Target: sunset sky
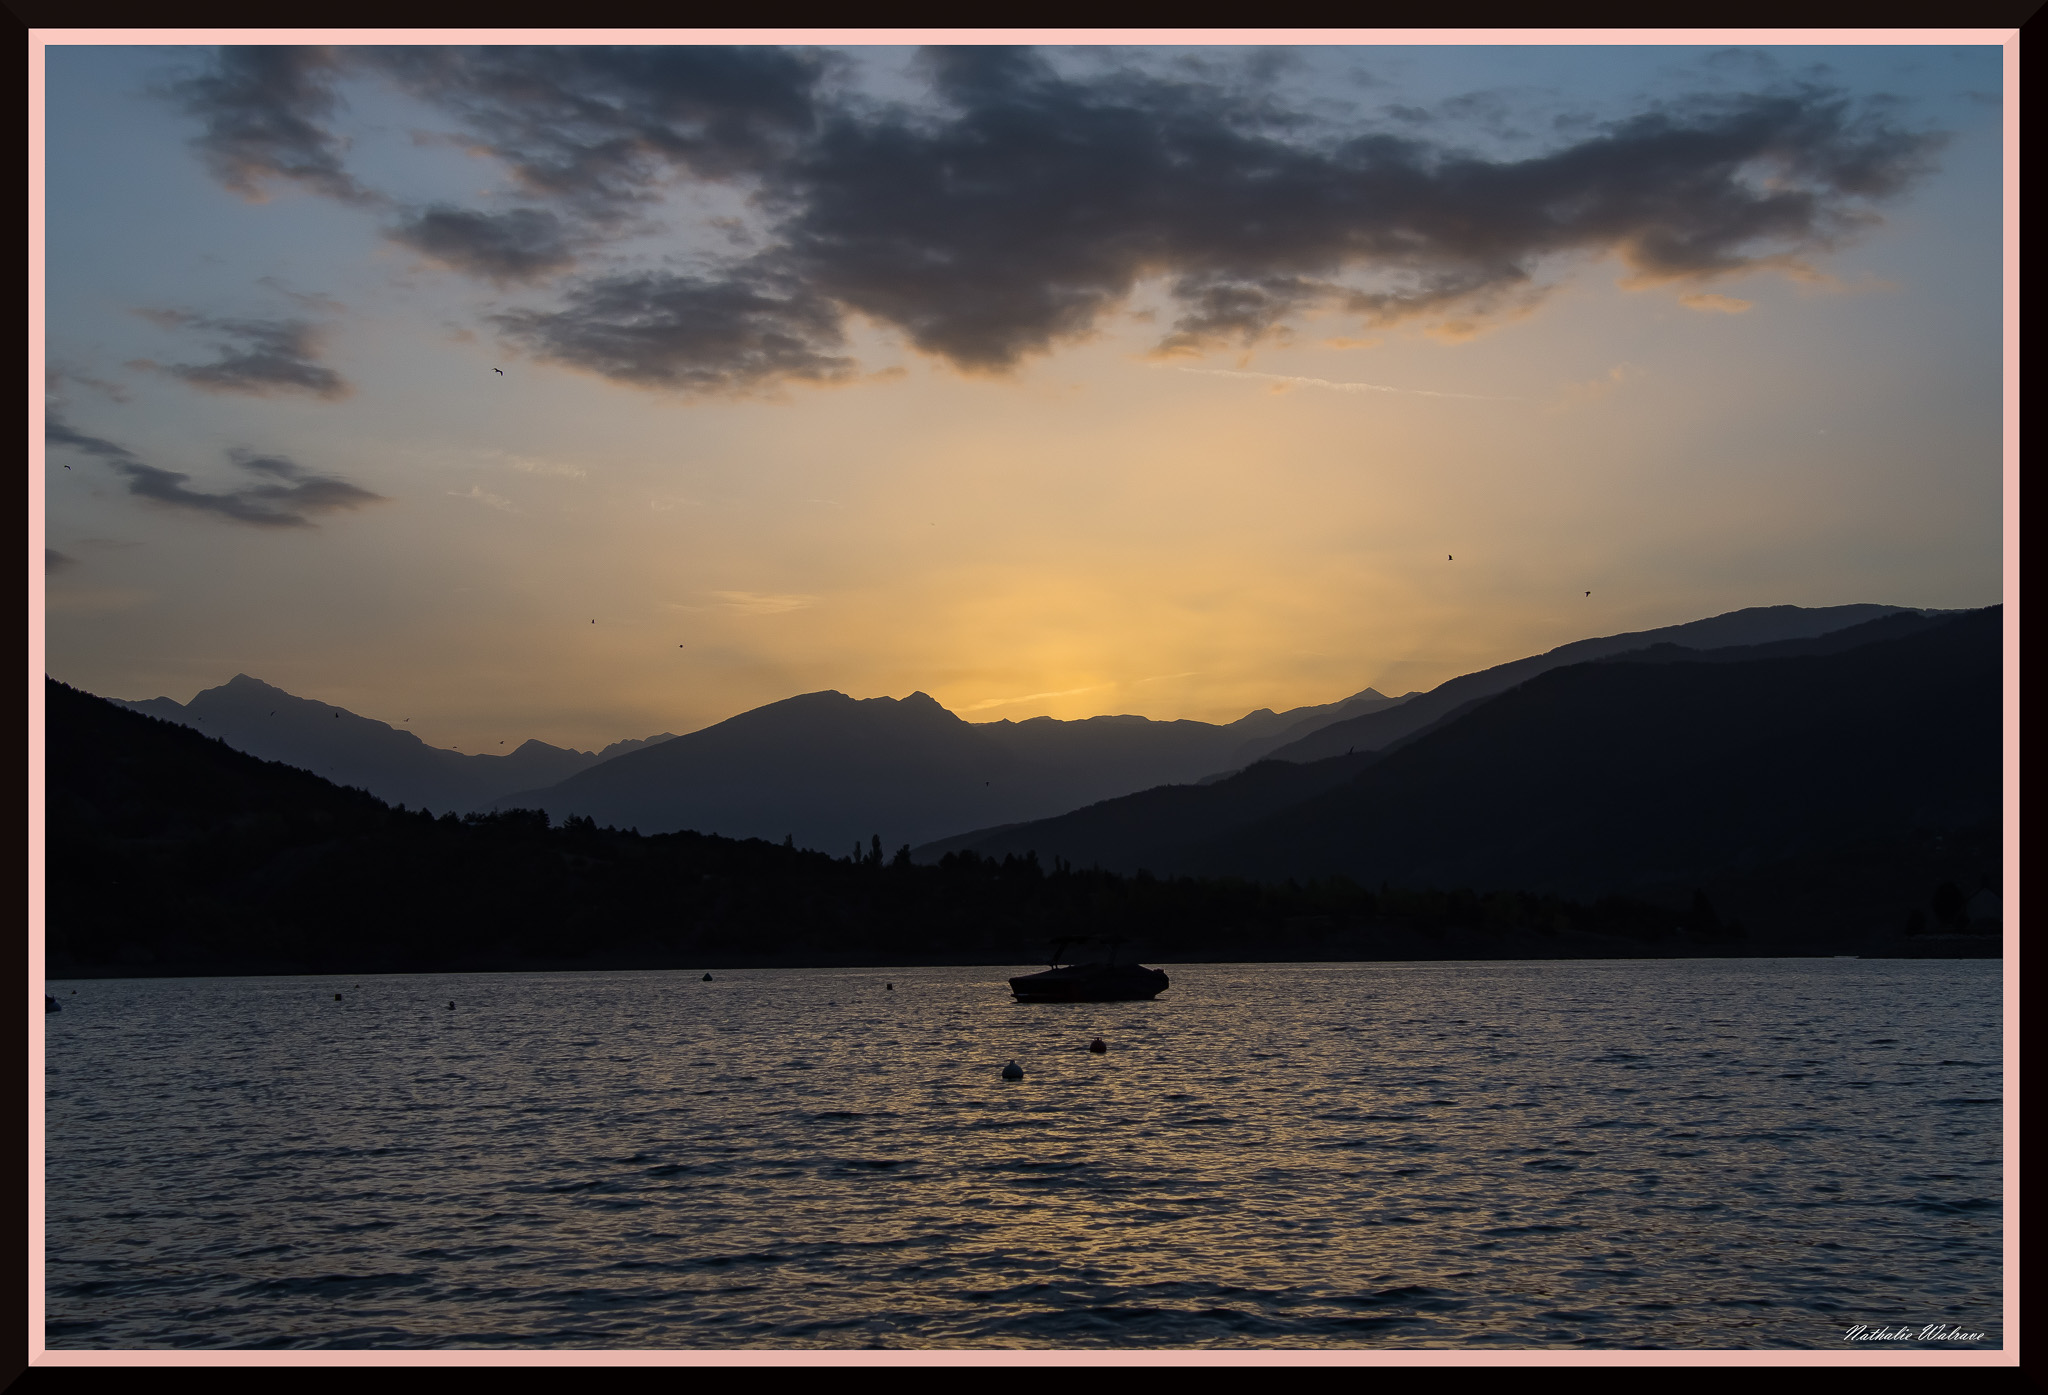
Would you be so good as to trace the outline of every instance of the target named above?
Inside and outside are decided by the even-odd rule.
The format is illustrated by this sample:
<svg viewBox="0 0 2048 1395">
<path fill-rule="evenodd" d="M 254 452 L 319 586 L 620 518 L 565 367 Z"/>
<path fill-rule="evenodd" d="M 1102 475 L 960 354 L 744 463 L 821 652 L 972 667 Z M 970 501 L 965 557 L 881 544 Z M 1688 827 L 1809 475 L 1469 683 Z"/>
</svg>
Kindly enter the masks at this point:
<svg viewBox="0 0 2048 1395">
<path fill-rule="evenodd" d="M 1392 695 L 1569 641 L 1768 604 L 1994 605 L 2001 594 L 2001 50 L 1979 47 L 424 48 L 50 47 L 46 67 L 47 672 L 103 696 L 189 698 L 242 672 L 473 751 L 526 736 L 579 747 L 707 724 L 794 693 L 927 694 L 971 720 L 1122 713 L 1221 720 L 1379 689 Z"/>
</svg>

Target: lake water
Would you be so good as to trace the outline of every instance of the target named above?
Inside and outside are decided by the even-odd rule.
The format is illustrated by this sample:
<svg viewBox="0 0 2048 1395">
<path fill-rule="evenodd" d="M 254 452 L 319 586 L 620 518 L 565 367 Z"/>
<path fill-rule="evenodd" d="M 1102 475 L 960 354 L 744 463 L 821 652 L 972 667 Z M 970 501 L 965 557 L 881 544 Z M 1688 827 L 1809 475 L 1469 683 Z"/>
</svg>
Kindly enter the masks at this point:
<svg viewBox="0 0 2048 1395">
<path fill-rule="evenodd" d="M 1997 961 L 1710 961 L 1167 966 L 1173 987 L 1150 1004 L 1016 1005 L 994 968 L 617 973 L 52 982 L 64 1010 L 47 1016 L 47 1342 L 63 1348 L 317 1347 L 842 1348 L 886 1347 L 1845 1348 L 1850 1327 L 1946 1324 L 1984 1339 L 1884 1344 L 1996 1348 L 2002 1339 L 2001 966 Z"/>
</svg>

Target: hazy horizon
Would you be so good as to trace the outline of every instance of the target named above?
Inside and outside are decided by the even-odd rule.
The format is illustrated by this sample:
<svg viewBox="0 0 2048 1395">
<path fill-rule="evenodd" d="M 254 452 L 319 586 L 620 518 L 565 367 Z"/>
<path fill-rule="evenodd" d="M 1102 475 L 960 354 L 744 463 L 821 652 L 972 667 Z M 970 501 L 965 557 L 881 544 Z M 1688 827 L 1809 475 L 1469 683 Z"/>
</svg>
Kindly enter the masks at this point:
<svg viewBox="0 0 2048 1395">
<path fill-rule="evenodd" d="M 1152 721 L 1195 720 L 1218 726 L 1226 726 L 1264 711 L 1284 716 L 1296 710 L 1339 707 L 1348 700 L 1376 693 L 1383 699 L 1403 699 L 1424 693 L 1430 689 L 1416 689 L 1395 693 L 1382 692 L 1372 684 L 1365 688 L 1321 702 L 1302 703 L 1284 707 L 1269 703 L 1224 718 L 1163 718 L 1136 712 L 1106 712 L 1080 713 L 1050 719 L 1058 721 L 1084 721 L 1100 717 L 1137 717 Z M 668 731 L 667 736 L 682 736 L 713 727 L 758 708 L 796 699 L 830 693 L 860 701 L 887 700 L 899 702 L 918 695 L 932 696 L 920 688 L 902 693 L 857 694 L 828 688 L 802 693 L 790 693 L 738 712 L 727 713 L 681 731 Z M 183 706 L 189 706 L 203 693 L 227 687 L 238 677 L 247 677 L 281 691 L 288 691 L 257 674 L 237 674 L 219 682 L 204 685 L 187 698 L 179 698 L 170 694 L 128 695 L 116 694 L 95 694 L 118 702 L 138 703 L 167 698 Z M 995 725 L 1033 720 L 1051 715 L 1042 713 L 1032 717 L 989 715 L 983 712 L 961 711 L 946 707 L 947 711 L 967 723 Z M 392 719 L 374 712 L 345 709 L 355 716 L 380 722 L 395 729 L 418 735 L 405 719 Z M 642 740 L 661 733 L 651 731 L 642 735 L 626 733 L 582 747 L 565 748 L 595 751 L 619 742 Z M 523 741 L 541 738 L 525 737 L 516 741 L 500 740 L 501 749 L 486 749 L 469 753 L 488 756 L 506 754 Z M 293 698 L 318 701 L 324 706 L 344 706 L 337 703 L 330 703 L 319 693 L 289 693 Z M 1902 610 L 1921 610 L 1930 613 L 1944 613 L 1935 608 L 1921 607 L 1897 607 Z M 1515 655 L 1514 658 L 1536 657 L 1532 655 Z M 429 745 L 441 744 L 428 740 Z"/>
<path fill-rule="evenodd" d="M 707 725 L 802 692 L 929 696 L 969 721 L 1126 714 L 1211 721 L 1414 689 L 1571 642 L 1775 604 L 1973 608 L 2001 600 L 2001 51 L 1993 46 L 1094 49 L 225 50 L 69 45 L 47 50 L 47 672 L 102 696 L 186 700 L 241 673 L 469 751 L 515 736 L 575 749 Z"/>
</svg>

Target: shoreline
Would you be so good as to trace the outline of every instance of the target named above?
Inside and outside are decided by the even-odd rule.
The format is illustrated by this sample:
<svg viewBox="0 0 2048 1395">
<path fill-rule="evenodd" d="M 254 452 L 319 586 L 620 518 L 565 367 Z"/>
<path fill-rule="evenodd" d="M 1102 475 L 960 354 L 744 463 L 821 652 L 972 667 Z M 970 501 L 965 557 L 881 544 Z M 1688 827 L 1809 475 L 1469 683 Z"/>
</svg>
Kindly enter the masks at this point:
<svg viewBox="0 0 2048 1395">
<path fill-rule="evenodd" d="M 570 959 L 496 955 L 427 966 L 345 961 L 317 964 L 276 961 L 259 963 L 67 964 L 46 969 L 44 983 L 163 978 L 329 977 L 348 974 L 399 977 L 426 977 L 475 974 L 665 972 L 727 972 L 766 969 L 856 969 L 993 968 L 1032 973 L 1044 966 L 1042 957 L 1027 955 L 967 954 L 904 955 L 795 953 L 779 955 L 716 954 L 688 959 L 672 955 L 599 955 Z M 1618 945 L 1604 952 L 1510 953 L 1458 952 L 1465 947 L 1445 946 L 1433 952 L 1387 953 L 1391 946 L 1358 947 L 1361 952 L 1298 950 L 1247 955 L 1143 954 L 1128 957 L 1159 967 L 1210 965 L 1319 964 L 1664 962 L 1674 960 L 2003 960 L 2002 943 L 1987 936 L 1990 944 L 1898 945 L 1867 946 L 1858 954 L 1834 946 L 1812 945 L 1716 952 L 1705 946 Z"/>
</svg>

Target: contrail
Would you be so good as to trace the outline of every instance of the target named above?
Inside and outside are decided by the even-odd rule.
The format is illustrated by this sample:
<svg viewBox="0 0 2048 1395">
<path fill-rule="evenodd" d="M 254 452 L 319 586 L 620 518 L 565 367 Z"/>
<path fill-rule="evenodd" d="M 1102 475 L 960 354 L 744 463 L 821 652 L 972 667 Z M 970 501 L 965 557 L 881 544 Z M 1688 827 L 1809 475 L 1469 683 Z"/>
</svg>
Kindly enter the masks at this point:
<svg viewBox="0 0 2048 1395">
<path fill-rule="evenodd" d="M 1038 693 L 1009 698 L 994 698 L 981 701 L 958 709 L 963 712 L 977 711 L 1004 705 L 1011 705 L 1040 699 L 1077 694 L 1095 690 L 1096 688 L 1111 685 L 1090 685 L 1092 686 L 1054 692 Z"/>
<path fill-rule="evenodd" d="M 1426 390 L 1356 382 L 1339 382 L 1312 377 L 1228 370 L 1181 367 L 1178 371 L 1216 376 L 1265 380 L 1312 386 L 1345 393 L 1374 392 L 1472 400 L 1517 401 L 1524 399 Z"/>
</svg>

